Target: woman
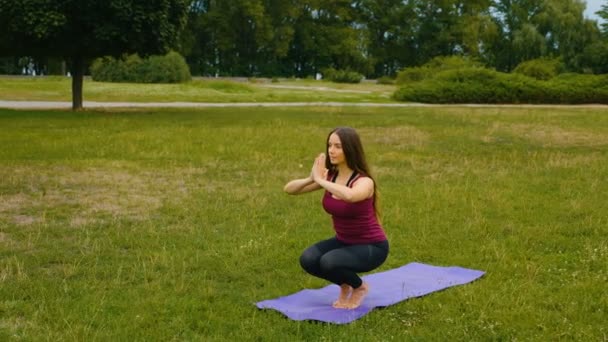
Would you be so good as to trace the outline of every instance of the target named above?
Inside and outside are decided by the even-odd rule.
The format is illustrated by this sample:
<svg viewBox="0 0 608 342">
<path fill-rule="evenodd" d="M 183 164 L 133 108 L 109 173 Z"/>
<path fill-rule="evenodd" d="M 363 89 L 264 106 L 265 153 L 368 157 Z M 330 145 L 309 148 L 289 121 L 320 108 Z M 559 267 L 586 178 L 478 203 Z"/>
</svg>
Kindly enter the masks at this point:
<svg viewBox="0 0 608 342">
<path fill-rule="evenodd" d="M 310 274 L 327 280 L 340 286 L 339 298 L 333 304 L 334 308 L 351 309 L 359 307 L 369 290 L 369 286 L 356 273 L 370 271 L 378 267 L 386 260 L 389 250 L 389 244 L 377 217 L 376 204 L 376 187 L 366 162 L 361 141 L 356 131 L 349 127 L 339 127 L 330 132 L 327 139 L 326 154 L 320 154 L 314 162 L 311 173 L 307 178 L 293 180 L 285 185 L 284 192 L 294 195 L 325 189 L 322 203 L 325 211 L 332 215 L 333 226 L 336 234 L 332 238 L 316 243 L 304 251 L 300 258 L 300 265 Z"/>
</svg>

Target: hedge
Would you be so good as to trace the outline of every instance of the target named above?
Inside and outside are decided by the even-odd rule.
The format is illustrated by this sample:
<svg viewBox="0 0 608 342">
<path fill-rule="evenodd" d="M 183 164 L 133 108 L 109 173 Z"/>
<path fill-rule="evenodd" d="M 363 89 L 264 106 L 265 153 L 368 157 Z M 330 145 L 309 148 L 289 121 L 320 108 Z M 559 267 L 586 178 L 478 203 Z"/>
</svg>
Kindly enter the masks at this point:
<svg viewBox="0 0 608 342">
<path fill-rule="evenodd" d="M 112 57 L 105 57 L 96 59 L 92 64 L 91 69 L 91 76 L 94 81 L 113 82 L 154 83 L 178 83 L 191 80 L 191 75 L 188 66 L 183 57 L 176 52 L 170 52 L 166 55 L 162 56 L 153 56 L 143 59 L 136 55 L 126 56 L 120 59 L 116 59 Z"/>
<path fill-rule="evenodd" d="M 432 78 L 428 78 L 418 82 L 408 83 L 404 85 L 395 92 L 393 96 L 396 100 L 403 101 L 429 103 L 461 103 L 518 104 L 524 103 L 537 104 L 574 104 L 593 103 L 608 104 L 608 75 L 598 75 L 564 74 L 547 81 L 539 80 L 519 74 L 507 74 L 484 68 L 474 67 L 439 72 Z"/>
<path fill-rule="evenodd" d="M 322 70 L 323 77 L 333 82 L 340 83 L 360 83 L 363 78 L 363 75 L 357 72 L 349 70 L 338 70 L 331 68 L 326 69 Z"/>
</svg>

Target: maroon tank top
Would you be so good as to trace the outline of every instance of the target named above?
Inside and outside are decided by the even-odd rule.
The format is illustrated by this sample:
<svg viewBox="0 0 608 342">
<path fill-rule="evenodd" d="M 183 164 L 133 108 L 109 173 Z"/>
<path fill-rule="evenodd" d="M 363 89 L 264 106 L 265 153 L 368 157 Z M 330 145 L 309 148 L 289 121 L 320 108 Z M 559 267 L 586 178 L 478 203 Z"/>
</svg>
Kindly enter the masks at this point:
<svg viewBox="0 0 608 342">
<path fill-rule="evenodd" d="M 324 210 L 332 216 L 333 226 L 336 233 L 336 238 L 341 241 L 348 244 L 364 244 L 380 242 L 386 240 L 386 236 L 384 231 L 377 219 L 373 205 L 373 197 L 354 203 L 349 203 L 339 199 L 333 198 L 329 191 L 325 191 L 322 202 Z M 354 175 L 347 184 L 350 188 L 360 177 L 360 175 Z M 335 182 L 336 175 L 331 175 L 327 177 Z"/>
</svg>

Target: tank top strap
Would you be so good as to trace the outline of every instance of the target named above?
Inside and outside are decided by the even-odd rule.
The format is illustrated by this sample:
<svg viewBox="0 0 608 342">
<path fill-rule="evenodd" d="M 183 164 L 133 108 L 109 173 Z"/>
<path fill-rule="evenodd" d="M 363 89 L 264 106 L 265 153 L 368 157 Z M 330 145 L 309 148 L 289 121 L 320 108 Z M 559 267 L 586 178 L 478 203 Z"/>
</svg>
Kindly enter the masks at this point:
<svg viewBox="0 0 608 342">
<path fill-rule="evenodd" d="M 360 178 L 361 175 L 358 172 L 354 171 L 349 179 L 346 184 L 347 187 L 352 187 L 352 185 L 356 180 Z"/>
<path fill-rule="evenodd" d="M 332 182 L 335 183 L 336 180 L 338 175 L 338 172 L 334 172 L 336 173 L 328 173 L 327 177 L 327 181 L 328 180 Z"/>
</svg>

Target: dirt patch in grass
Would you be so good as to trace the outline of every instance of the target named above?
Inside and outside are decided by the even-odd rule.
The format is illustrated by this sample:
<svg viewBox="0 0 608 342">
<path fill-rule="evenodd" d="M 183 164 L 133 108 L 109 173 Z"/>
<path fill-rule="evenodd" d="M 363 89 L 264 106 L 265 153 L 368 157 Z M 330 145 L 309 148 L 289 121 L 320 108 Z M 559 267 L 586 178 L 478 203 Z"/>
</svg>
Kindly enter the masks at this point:
<svg viewBox="0 0 608 342">
<path fill-rule="evenodd" d="M 13 239 L 12 240 L 8 234 L 1 232 L 0 233 L 0 243 L 6 246 L 9 246 L 15 244 L 15 242 Z"/>
<path fill-rule="evenodd" d="M 7 334 L 7 336 L 15 337 L 19 337 L 18 332 L 32 325 L 30 322 L 21 317 L 7 317 L 0 319 L 0 331 L 4 330 Z"/>
<path fill-rule="evenodd" d="M 554 153 L 549 156 L 547 164 L 549 167 L 560 168 L 576 168 L 584 166 L 589 166 L 602 161 L 601 155 L 599 153 L 595 153 L 586 155 L 572 155 L 564 153 Z"/>
<path fill-rule="evenodd" d="M 430 136 L 425 132 L 411 126 L 397 126 L 395 127 L 380 127 L 370 128 L 368 127 L 359 129 L 358 131 L 364 141 L 372 142 L 377 144 L 389 146 L 396 149 L 403 149 L 411 147 L 417 147 L 425 145 L 428 141 Z"/>
<path fill-rule="evenodd" d="M 99 168 L 73 169 L 65 167 L 39 168 L 29 167 L 0 168 L 0 174 L 4 180 L 2 187 L 9 190 L 0 197 L 0 214 L 13 219 L 13 223 L 19 225 L 30 225 L 34 223 L 44 221 L 47 213 L 55 217 L 63 217 L 73 226 L 85 225 L 96 221 L 103 217 L 126 218 L 137 220 L 146 220 L 165 203 L 179 201 L 188 195 L 193 187 L 198 187 L 198 178 L 205 173 L 204 169 L 191 168 L 156 171 L 132 171 L 115 168 Z"/>
<path fill-rule="evenodd" d="M 486 142 L 493 142 L 496 138 L 494 134 L 498 132 L 504 132 L 518 136 L 544 147 L 579 147 L 583 146 L 592 147 L 600 146 L 608 144 L 608 135 L 593 132 L 585 130 L 568 129 L 564 129 L 560 127 L 548 125 L 516 124 L 504 126 L 495 123 L 489 130 L 482 140 Z"/>
</svg>

